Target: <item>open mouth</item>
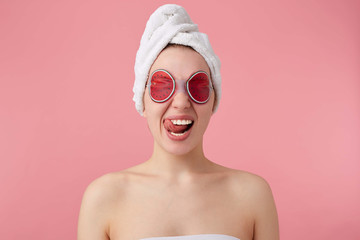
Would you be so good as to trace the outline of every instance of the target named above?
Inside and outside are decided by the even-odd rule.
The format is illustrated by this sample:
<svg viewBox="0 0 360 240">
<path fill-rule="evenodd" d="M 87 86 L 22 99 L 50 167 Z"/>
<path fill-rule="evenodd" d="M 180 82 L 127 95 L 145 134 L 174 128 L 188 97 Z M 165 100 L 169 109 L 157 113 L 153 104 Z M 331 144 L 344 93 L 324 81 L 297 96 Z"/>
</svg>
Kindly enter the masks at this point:
<svg viewBox="0 0 360 240">
<path fill-rule="evenodd" d="M 165 128 L 171 135 L 176 136 L 181 136 L 185 134 L 188 130 L 190 130 L 193 125 L 194 121 L 193 120 L 185 119 L 165 119 L 164 122 L 164 126 Z"/>
</svg>

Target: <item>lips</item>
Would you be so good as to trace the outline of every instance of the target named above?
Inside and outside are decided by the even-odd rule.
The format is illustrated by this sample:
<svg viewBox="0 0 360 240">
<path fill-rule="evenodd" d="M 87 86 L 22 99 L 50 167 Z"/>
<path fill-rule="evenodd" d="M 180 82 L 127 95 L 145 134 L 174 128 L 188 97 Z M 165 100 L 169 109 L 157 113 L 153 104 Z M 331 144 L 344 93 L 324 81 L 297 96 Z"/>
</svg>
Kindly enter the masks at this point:
<svg viewBox="0 0 360 240">
<path fill-rule="evenodd" d="M 164 121 L 164 125 L 165 129 L 169 131 L 170 132 L 179 134 L 184 132 L 188 130 L 192 127 L 193 121 L 189 120 L 173 120 L 167 119 Z"/>
<path fill-rule="evenodd" d="M 193 125 L 194 122 L 191 117 L 181 116 L 174 116 L 172 117 L 166 118 L 164 121 L 164 127 L 167 131 L 168 135 L 170 135 L 171 139 L 178 140 L 182 140 L 186 138 L 189 134 L 189 131 Z"/>
</svg>

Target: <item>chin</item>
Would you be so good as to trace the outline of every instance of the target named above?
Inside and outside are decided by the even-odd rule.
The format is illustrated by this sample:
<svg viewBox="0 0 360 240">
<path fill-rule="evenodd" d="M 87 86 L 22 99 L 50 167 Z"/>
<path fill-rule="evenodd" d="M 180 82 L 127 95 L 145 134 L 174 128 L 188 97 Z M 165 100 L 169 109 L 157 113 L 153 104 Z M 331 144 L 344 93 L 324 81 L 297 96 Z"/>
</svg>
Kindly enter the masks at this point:
<svg viewBox="0 0 360 240">
<path fill-rule="evenodd" d="M 191 152 L 196 152 L 196 149 L 199 147 L 194 144 L 189 143 L 185 144 L 185 142 L 182 143 L 168 144 L 165 146 L 163 146 L 163 149 L 167 152 L 174 155 L 179 156 L 187 155 L 193 153 Z"/>
</svg>

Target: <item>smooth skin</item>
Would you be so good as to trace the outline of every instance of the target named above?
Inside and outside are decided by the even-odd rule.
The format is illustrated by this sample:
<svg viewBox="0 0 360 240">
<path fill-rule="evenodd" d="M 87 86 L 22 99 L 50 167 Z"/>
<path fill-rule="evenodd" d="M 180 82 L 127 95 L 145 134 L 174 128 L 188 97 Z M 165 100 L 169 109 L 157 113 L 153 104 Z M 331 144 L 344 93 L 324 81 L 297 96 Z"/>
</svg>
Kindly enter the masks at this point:
<svg viewBox="0 0 360 240">
<path fill-rule="evenodd" d="M 243 240 L 279 240 L 278 217 L 272 193 L 268 183 L 261 177 L 244 171 L 227 168 L 211 161 L 206 158 L 203 151 L 203 135 L 211 117 L 215 97 L 213 92 L 209 101 L 205 104 L 197 104 L 191 101 L 187 95 L 182 92 L 174 94 L 171 99 L 164 103 L 156 103 L 151 100 L 146 89 L 144 96 L 144 115 L 154 139 L 154 146 L 153 153 L 150 159 L 141 164 L 119 172 L 107 174 L 95 180 L 89 185 L 84 194 L 79 216 L 78 231 L 78 240 L 138 240 L 142 238 L 202 234 L 223 234 L 233 236 Z M 166 69 L 177 79 L 186 79 L 194 72 L 201 70 L 211 73 L 203 57 L 190 48 L 181 46 L 170 46 L 163 50 L 151 68 L 150 73 L 157 69 Z M 175 141 L 168 138 L 162 121 L 167 117 L 175 115 L 186 115 L 194 118 L 194 124 L 188 138 L 182 141 Z"/>
</svg>

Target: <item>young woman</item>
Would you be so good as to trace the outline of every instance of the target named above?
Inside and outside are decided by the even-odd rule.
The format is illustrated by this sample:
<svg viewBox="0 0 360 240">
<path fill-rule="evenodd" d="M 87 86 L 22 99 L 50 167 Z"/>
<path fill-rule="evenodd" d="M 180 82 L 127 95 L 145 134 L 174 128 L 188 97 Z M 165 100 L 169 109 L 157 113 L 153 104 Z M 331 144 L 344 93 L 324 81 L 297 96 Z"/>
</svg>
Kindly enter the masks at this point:
<svg viewBox="0 0 360 240">
<path fill-rule="evenodd" d="M 182 7 L 175 5 L 164 5 L 154 12 L 147 24 L 137 55 L 135 66 L 136 79 L 134 87 L 136 108 L 146 119 L 154 141 L 153 153 L 150 159 L 141 164 L 125 170 L 105 175 L 97 179 L 89 185 L 84 195 L 79 217 L 78 240 L 141 240 L 263 240 L 278 240 L 279 236 L 277 213 L 270 187 L 264 179 L 251 173 L 232 169 L 216 164 L 205 157 L 203 150 L 203 135 L 220 99 L 220 64 L 205 35 L 199 32 Z"/>
</svg>

